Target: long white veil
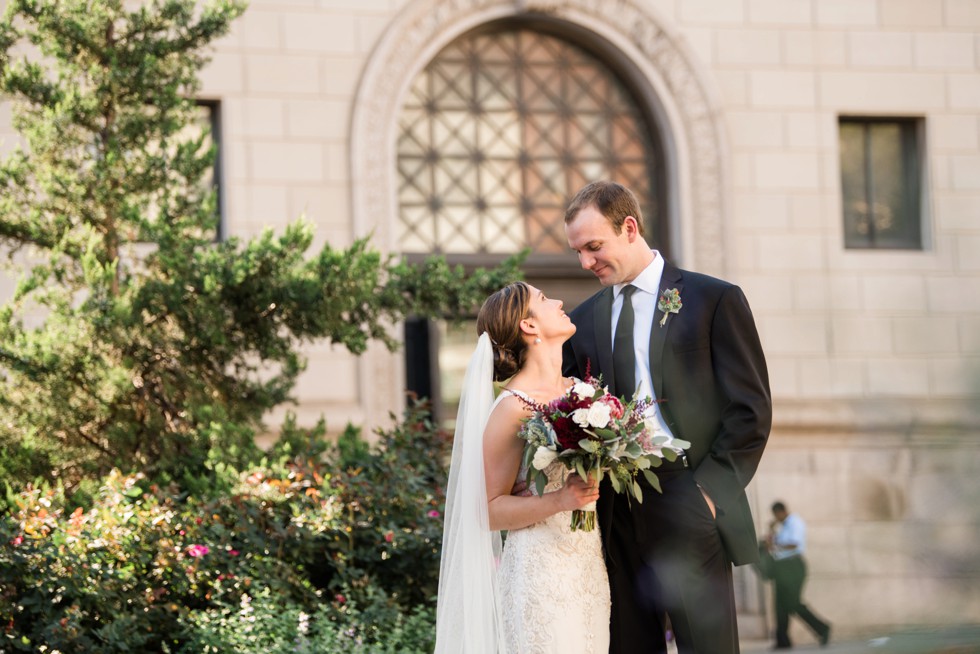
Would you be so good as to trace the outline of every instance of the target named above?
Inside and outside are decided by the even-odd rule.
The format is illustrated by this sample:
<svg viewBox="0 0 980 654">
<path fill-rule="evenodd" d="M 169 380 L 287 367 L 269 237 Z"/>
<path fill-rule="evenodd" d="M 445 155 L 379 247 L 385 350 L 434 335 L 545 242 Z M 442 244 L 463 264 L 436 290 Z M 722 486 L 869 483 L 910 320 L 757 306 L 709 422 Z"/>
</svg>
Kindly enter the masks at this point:
<svg viewBox="0 0 980 654">
<path fill-rule="evenodd" d="M 482 333 L 465 373 L 457 419 L 447 491 L 437 607 L 437 634 L 435 654 L 497 654 L 502 651 L 503 641 L 497 607 L 496 566 L 501 550 L 501 533 L 489 529 L 483 448 L 483 432 L 494 401 L 492 382 L 493 376 L 493 349 L 488 334 Z"/>
</svg>

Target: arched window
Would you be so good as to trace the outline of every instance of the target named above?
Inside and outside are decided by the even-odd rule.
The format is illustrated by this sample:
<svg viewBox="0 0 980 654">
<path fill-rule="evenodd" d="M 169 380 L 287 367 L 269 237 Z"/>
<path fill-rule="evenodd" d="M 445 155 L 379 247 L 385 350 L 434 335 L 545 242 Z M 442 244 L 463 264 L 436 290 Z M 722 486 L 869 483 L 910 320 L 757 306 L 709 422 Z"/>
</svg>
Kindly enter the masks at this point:
<svg viewBox="0 0 980 654">
<path fill-rule="evenodd" d="M 640 201 L 649 241 L 661 250 L 668 248 L 663 150 L 650 111 L 638 99 L 625 72 L 561 32 L 561 25 L 546 22 L 531 24 L 505 21 L 483 26 L 459 37 L 437 54 L 412 83 L 401 110 L 397 148 L 399 229 L 397 240 L 402 253 L 410 257 L 442 252 L 451 262 L 486 266 L 527 247 L 531 252 L 526 264 L 529 281 L 573 305 L 598 288 L 589 275 L 582 275 L 576 258 L 567 248 L 563 223 L 565 206 L 580 188 L 597 179 L 612 179 L 632 188 Z M 455 392 L 452 381 L 461 358 L 447 349 L 452 339 L 443 325 L 433 332 L 427 325 L 408 325 L 408 387 L 434 398 L 439 413 L 441 395 L 449 415 Z M 462 352 L 473 343 L 471 332 L 460 338 Z"/>
<path fill-rule="evenodd" d="M 597 179 L 613 179 L 630 187 L 638 195 L 653 242 L 666 245 L 661 153 L 645 112 L 621 75 L 586 49 L 551 33 L 501 24 L 470 32 L 445 47 L 415 79 L 401 112 L 398 145 L 400 243 L 403 253 L 442 253 L 462 261 L 465 255 L 511 254 L 528 246 L 536 255 L 562 253 L 567 250 L 562 223 L 565 205 L 582 186 Z"/>
</svg>

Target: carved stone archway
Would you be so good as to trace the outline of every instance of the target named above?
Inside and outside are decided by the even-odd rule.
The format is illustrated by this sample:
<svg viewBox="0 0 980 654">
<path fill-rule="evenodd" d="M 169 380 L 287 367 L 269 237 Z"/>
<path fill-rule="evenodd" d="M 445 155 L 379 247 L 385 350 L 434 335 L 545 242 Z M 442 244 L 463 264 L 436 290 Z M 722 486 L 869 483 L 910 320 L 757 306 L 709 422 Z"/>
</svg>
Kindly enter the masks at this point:
<svg viewBox="0 0 980 654">
<path fill-rule="evenodd" d="M 350 152 L 353 232 L 359 237 L 371 234 L 375 246 L 387 252 L 397 251 L 395 222 L 398 218 L 396 154 L 399 115 L 404 97 L 413 79 L 442 48 L 474 27 L 502 19 L 526 17 L 560 21 L 630 72 L 634 83 L 656 117 L 667 160 L 668 217 L 674 255 L 683 266 L 720 277 L 725 275 L 726 150 L 719 119 L 719 105 L 694 56 L 660 16 L 637 0 L 411 0 L 392 20 L 367 61 L 352 109 Z M 362 358 L 362 386 L 368 415 L 387 412 L 402 404 L 400 378 L 392 378 L 392 356 L 382 353 Z M 394 386 L 381 392 L 379 381 L 389 380 Z"/>
</svg>

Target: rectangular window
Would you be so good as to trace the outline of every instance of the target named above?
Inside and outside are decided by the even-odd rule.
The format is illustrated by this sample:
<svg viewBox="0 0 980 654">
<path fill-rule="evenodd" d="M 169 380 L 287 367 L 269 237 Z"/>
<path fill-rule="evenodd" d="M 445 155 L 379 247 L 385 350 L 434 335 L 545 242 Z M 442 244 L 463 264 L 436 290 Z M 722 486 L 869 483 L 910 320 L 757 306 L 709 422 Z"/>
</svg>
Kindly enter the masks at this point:
<svg viewBox="0 0 980 654">
<path fill-rule="evenodd" d="M 216 237 L 219 241 L 224 238 L 224 220 L 222 194 L 220 185 L 222 153 L 221 146 L 221 115 L 219 102 L 215 100 L 201 100 L 196 100 L 197 112 L 196 120 L 191 127 L 198 135 L 206 130 L 210 136 L 204 145 L 215 148 L 216 152 L 212 170 L 203 180 L 206 185 L 215 189 L 217 196 L 218 227 Z"/>
<path fill-rule="evenodd" d="M 922 249 L 922 169 L 920 151 L 921 119 L 898 118 L 840 117 L 839 122 L 839 138 L 845 247 L 849 249 Z"/>
<path fill-rule="evenodd" d="M 201 100 L 195 99 L 191 118 L 172 137 L 171 142 L 163 141 L 151 142 L 146 146 L 152 156 L 157 158 L 155 165 L 166 168 L 177 154 L 177 144 L 189 143 L 204 136 L 202 148 L 215 150 L 215 157 L 209 170 L 204 171 L 201 180 L 201 191 L 215 190 L 216 196 L 216 227 L 213 236 L 216 241 L 224 240 L 225 234 L 221 180 L 222 171 L 221 124 L 220 102 L 213 100 Z M 150 221 L 161 220 L 162 209 L 159 197 L 150 197 L 144 208 L 146 219 Z M 146 243 L 136 231 L 126 235 L 126 240 L 132 243 Z"/>
<path fill-rule="evenodd" d="M 455 425 L 466 367 L 475 343 L 476 321 L 472 318 L 450 322 L 445 320 L 429 320 L 422 318 L 411 318 L 405 322 L 405 338 L 406 388 L 420 397 L 428 398 L 431 402 L 433 416 L 442 427 L 452 432 Z"/>
</svg>

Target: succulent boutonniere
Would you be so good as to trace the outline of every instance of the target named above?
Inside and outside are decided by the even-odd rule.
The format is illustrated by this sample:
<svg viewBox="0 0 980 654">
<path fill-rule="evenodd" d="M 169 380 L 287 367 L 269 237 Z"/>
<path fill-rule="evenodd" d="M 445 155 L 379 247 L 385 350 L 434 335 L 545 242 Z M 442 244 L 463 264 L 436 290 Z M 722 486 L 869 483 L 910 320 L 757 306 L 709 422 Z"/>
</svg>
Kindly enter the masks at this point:
<svg viewBox="0 0 980 654">
<path fill-rule="evenodd" d="M 659 322 L 660 327 L 664 326 L 670 313 L 677 314 L 683 306 L 679 291 L 676 289 L 667 289 L 662 292 L 658 301 L 657 308 L 665 314 Z"/>
</svg>

